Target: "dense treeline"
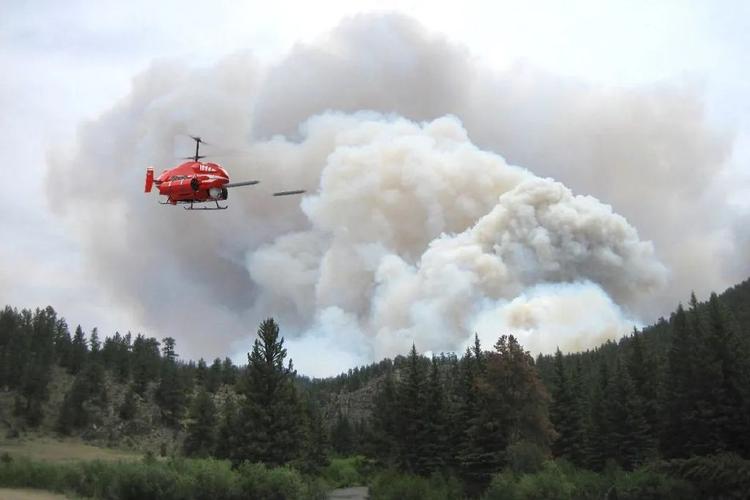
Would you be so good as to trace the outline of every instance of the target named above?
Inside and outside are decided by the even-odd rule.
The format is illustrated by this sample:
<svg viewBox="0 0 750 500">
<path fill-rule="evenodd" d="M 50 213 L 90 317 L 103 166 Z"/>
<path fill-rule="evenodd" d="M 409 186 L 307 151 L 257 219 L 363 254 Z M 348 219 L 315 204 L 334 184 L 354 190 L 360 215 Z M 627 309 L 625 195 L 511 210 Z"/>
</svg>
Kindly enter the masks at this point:
<svg viewBox="0 0 750 500">
<path fill-rule="evenodd" d="M 410 354 L 359 368 L 333 378 L 320 380 L 297 376 L 289 360 L 277 325 L 272 319 L 261 323 L 246 366 L 238 369 L 229 359 L 186 363 L 178 358 L 174 339 L 116 334 L 101 339 L 96 328 L 86 335 L 79 326 L 72 333 L 52 308 L 20 311 L 7 307 L 0 312 L 0 387 L 14 395 L 13 414 L 31 428 L 53 419 L 56 432 L 70 435 L 99 422 L 113 407 L 121 422 L 133 421 L 148 403 L 158 409 L 158 423 L 182 436 L 181 455 L 227 459 L 236 469 L 250 462 L 276 467 L 290 465 L 309 475 L 327 466 L 331 456 L 364 455 L 380 467 L 408 474 L 419 487 L 455 491 L 457 483 L 465 495 L 504 498 L 496 492 L 528 487 L 525 473 L 537 481 L 566 484 L 581 497 L 589 486 L 593 498 L 622 480 L 621 490 L 641 491 L 627 481 L 644 481 L 652 486 L 683 491 L 694 486 L 666 481 L 664 474 L 690 481 L 721 475 L 721 467 L 732 467 L 746 476 L 750 440 L 750 280 L 702 303 L 692 295 L 687 309 L 680 305 L 669 319 L 588 352 L 532 357 L 512 335 L 501 335 L 491 349 L 485 350 L 478 340 L 461 356 L 446 353 L 427 359 L 413 345 Z M 375 389 L 367 417 L 352 420 L 344 407 L 332 414 L 323 412 L 334 394 Z M 50 384 L 56 375 L 71 378 L 56 415 L 49 415 Z M 636 471 L 630 476 L 611 476 L 613 470 Z M 383 492 L 394 486 L 384 479 Z M 707 478 L 696 487 L 705 492 Z"/>
</svg>

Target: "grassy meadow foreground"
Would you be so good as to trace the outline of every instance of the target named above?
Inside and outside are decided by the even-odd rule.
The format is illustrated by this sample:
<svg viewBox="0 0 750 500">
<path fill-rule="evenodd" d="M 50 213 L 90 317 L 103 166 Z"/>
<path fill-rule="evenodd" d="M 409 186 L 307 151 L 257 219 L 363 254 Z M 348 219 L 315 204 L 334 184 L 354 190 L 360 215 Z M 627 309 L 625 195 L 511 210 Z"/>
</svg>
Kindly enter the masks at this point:
<svg viewBox="0 0 750 500">
<path fill-rule="evenodd" d="M 746 498 L 750 488 L 750 280 L 700 304 L 693 296 L 687 310 L 680 305 L 670 318 L 588 352 L 531 357 L 512 335 L 501 335 L 489 351 L 477 341 L 461 357 L 447 353 L 427 359 L 412 348 L 412 352 L 322 380 L 297 375 L 288 361 L 277 324 L 269 319 L 261 324 L 246 366 L 237 367 L 228 360 L 179 361 L 174 340 L 117 334 L 101 339 L 95 329 L 87 337 L 79 326 L 71 336 L 66 323 L 51 308 L 20 311 L 7 307 L 0 313 L 0 488 L 35 488 L 75 498 L 137 499 L 323 499 L 334 487 L 367 486 L 372 499 L 577 499 Z"/>
</svg>

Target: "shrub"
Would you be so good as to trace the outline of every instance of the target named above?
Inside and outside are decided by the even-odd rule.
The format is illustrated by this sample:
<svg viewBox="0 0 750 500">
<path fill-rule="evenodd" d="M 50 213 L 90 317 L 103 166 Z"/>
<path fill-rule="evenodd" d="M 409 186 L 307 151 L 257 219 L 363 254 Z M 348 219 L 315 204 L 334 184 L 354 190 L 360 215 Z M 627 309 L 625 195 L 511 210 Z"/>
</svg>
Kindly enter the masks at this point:
<svg viewBox="0 0 750 500">
<path fill-rule="evenodd" d="M 304 498 L 307 493 L 307 488 L 299 472 L 291 468 L 281 467 L 270 469 L 259 463 L 252 464 L 245 462 L 237 469 L 240 475 L 239 484 L 240 490 L 244 497 L 268 500 L 283 500 Z"/>
<path fill-rule="evenodd" d="M 532 473 L 540 471 L 543 467 L 546 458 L 544 450 L 537 445 L 526 441 L 519 441 L 506 447 L 506 455 L 508 463 L 508 467 L 515 473 Z"/>
<path fill-rule="evenodd" d="M 685 482 L 651 470 L 643 469 L 632 472 L 624 472 L 620 470 L 613 470 L 608 474 L 600 474 L 584 469 L 579 469 L 564 460 L 546 462 L 542 470 L 533 474 L 515 474 L 511 471 L 506 471 L 495 476 L 483 498 L 487 500 L 527 500 L 540 498 L 549 499 L 563 499 L 592 500 L 604 498 L 633 499 L 674 499 L 695 498 L 695 493 L 691 486 Z"/>
<path fill-rule="evenodd" d="M 435 474 L 429 478 L 408 474 L 403 474 L 393 471 L 386 471 L 376 476 L 370 492 L 372 500 L 455 500 L 463 497 L 460 483 L 454 478 L 443 476 L 439 474 Z"/>
<path fill-rule="evenodd" d="M 332 487 L 337 488 L 362 485 L 367 484 L 372 474 L 374 465 L 372 461 L 362 456 L 354 456 L 343 458 L 333 458 L 327 466 L 321 470 L 321 475 Z"/>
<path fill-rule="evenodd" d="M 175 461 L 174 467 L 178 469 L 182 476 L 191 478 L 194 483 L 192 490 L 193 498 L 201 499 L 230 500 L 241 497 L 239 479 L 239 475 L 232 470 L 229 462 L 212 459 L 205 459 L 201 460 L 187 460 Z"/>
<path fill-rule="evenodd" d="M 229 462 L 210 459 L 188 459 L 176 458 L 165 461 L 146 460 L 139 462 L 105 462 L 99 461 L 59 464 L 33 461 L 21 458 L 16 458 L 0 462 L 0 487 L 34 487 L 60 492 L 69 492 L 82 497 L 125 500 L 147 500 L 151 499 L 168 500 L 237 500 L 248 498 L 267 500 L 323 500 L 328 487 L 322 478 L 310 478 L 306 480 L 298 471 L 287 467 L 268 468 L 261 464 L 244 464 L 236 471 L 231 469 Z"/>
<path fill-rule="evenodd" d="M 114 489 L 116 498 L 123 500 L 168 500 L 182 498 L 189 498 L 190 485 L 185 483 L 175 469 L 166 464 L 118 463 L 117 480 Z"/>
<path fill-rule="evenodd" d="M 611 492 L 620 500 L 677 500 L 696 497 L 694 488 L 688 483 L 682 480 L 670 477 L 665 474 L 645 469 L 640 469 L 635 471 L 619 475 L 616 480 Z"/>
<path fill-rule="evenodd" d="M 34 462 L 25 458 L 18 457 L 8 461 L 4 461 L 0 462 L 0 486 L 13 487 L 32 487 L 46 489 L 54 491 L 62 491 L 63 485 L 63 474 L 60 466 L 43 462 Z"/>
<path fill-rule="evenodd" d="M 688 481 L 697 489 L 699 497 L 708 498 L 746 498 L 750 488 L 750 460 L 746 460 L 735 454 L 720 454 L 720 455 L 701 457 L 694 457 L 687 459 L 677 459 L 658 463 L 653 466 L 654 470 L 666 473 L 672 477 Z"/>
</svg>

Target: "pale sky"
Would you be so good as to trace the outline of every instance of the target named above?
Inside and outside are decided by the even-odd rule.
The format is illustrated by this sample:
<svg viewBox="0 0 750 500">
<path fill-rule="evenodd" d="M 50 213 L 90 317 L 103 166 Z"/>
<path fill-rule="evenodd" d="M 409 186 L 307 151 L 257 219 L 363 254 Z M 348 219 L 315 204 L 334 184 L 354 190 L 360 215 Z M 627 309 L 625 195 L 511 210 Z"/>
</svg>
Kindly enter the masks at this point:
<svg viewBox="0 0 750 500">
<path fill-rule="evenodd" d="M 128 93 L 132 79 L 155 59 L 175 58 L 191 66 L 207 65 L 237 51 L 250 51 L 263 62 L 271 64 L 294 46 L 323 36 L 343 18 L 370 11 L 397 11 L 411 16 L 428 29 L 468 48 L 472 55 L 492 68 L 502 69 L 521 61 L 560 76 L 613 86 L 629 86 L 664 82 L 701 89 L 714 127 L 735 134 L 732 167 L 747 188 L 750 159 L 750 73 L 747 62 L 750 49 L 750 3 L 742 1 L 619 1 L 468 1 L 464 2 L 398 1 L 243 2 L 149 1 L 114 2 L 0 0 L 0 145 L 3 155 L 4 209 L 0 218 L 0 303 L 29 308 L 51 304 L 74 325 L 80 323 L 87 331 L 97 325 L 107 336 L 116 331 L 138 330 L 142 326 L 103 294 L 95 276 L 90 275 L 76 239 L 50 210 L 45 185 L 46 159 L 73 143 L 78 125 L 95 118 Z M 731 201 L 740 210 L 748 210 L 750 197 L 746 189 L 736 191 Z M 161 338 L 160 332 L 144 332 Z"/>
</svg>

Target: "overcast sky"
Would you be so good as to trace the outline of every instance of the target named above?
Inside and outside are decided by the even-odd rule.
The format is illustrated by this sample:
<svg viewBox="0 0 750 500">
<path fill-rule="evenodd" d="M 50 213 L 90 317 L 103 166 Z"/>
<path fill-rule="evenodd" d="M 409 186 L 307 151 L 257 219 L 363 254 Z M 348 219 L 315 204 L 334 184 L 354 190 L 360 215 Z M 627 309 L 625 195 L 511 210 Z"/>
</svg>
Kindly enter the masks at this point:
<svg viewBox="0 0 750 500">
<path fill-rule="evenodd" d="M 750 2 L 636 1 L 498 1 L 476 2 L 393 1 L 249 2 L 143 1 L 117 2 L 0 0 L 0 147 L 2 152 L 3 210 L 0 216 L 0 303 L 29 308 L 51 304 L 74 325 L 80 323 L 88 330 L 97 324 L 103 332 L 138 330 L 142 325 L 103 292 L 96 275 L 91 274 L 77 239 L 50 209 L 45 181 L 48 159 L 70 147 L 80 124 L 96 118 L 129 92 L 133 78 L 156 59 L 175 58 L 189 66 L 207 66 L 227 55 L 250 50 L 262 63 L 271 64 L 297 45 L 322 37 L 346 17 L 383 8 L 411 16 L 428 29 L 464 46 L 482 63 L 499 71 L 521 61 L 554 74 L 597 84 L 624 87 L 663 82 L 697 89 L 704 98 L 712 126 L 734 138 L 730 166 L 739 186 L 727 202 L 743 213 L 750 207 L 750 67 Z"/>
</svg>

